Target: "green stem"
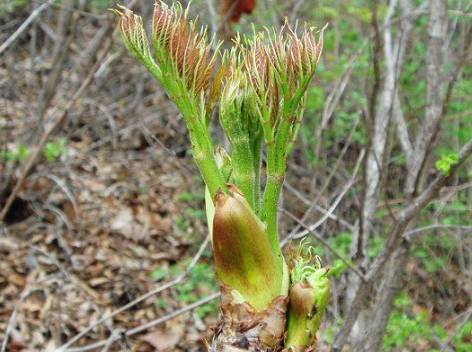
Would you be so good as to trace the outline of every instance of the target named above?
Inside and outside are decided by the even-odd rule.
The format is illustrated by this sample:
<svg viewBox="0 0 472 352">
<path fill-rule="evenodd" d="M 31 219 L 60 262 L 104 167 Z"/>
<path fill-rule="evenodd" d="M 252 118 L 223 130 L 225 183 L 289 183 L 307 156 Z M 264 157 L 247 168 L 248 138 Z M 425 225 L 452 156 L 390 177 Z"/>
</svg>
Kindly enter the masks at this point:
<svg viewBox="0 0 472 352">
<path fill-rule="evenodd" d="M 255 195 L 254 204 L 254 210 L 259 217 L 261 214 L 261 171 L 262 149 L 262 132 L 261 134 L 255 138 L 252 144 L 252 149 L 254 169 L 254 191 Z"/>
<path fill-rule="evenodd" d="M 232 149 L 231 153 L 233 170 L 232 176 L 237 187 L 239 188 L 246 198 L 251 207 L 255 210 L 255 197 L 256 199 L 255 190 L 255 174 L 253 158 L 251 149 L 249 145 L 249 140 L 240 131 L 235 138 L 230 138 Z"/>
<path fill-rule="evenodd" d="M 192 102 L 191 98 L 179 100 L 183 103 L 177 104 L 186 122 L 189 132 L 189 134 L 193 149 L 193 156 L 213 200 L 217 192 L 225 187 L 225 180 L 220 170 L 217 165 L 215 157 L 215 151 L 209 129 L 205 124 L 203 118 L 200 118 L 198 110 Z"/>
<path fill-rule="evenodd" d="M 280 244 L 278 238 L 278 218 L 277 214 L 278 206 L 283 180 L 280 176 L 271 174 L 267 176 L 267 182 L 264 194 L 263 205 L 264 203 L 263 217 L 265 222 L 267 226 L 267 230 L 270 242 L 275 252 L 280 252 Z"/>
<path fill-rule="evenodd" d="M 224 180 L 219 169 L 213 159 L 207 157 L 212 154 L 211 148 L 203 152 L 199 152 L 199 148 L 195 147 L 194 149 L 195 161 L 200 171 L 205 183 L 209 190 L 211 196 L 213 199 L 218 191 L 224 188 Z"/>
<path fill-rule="evenodd" d="M 277 212 L 286 171 L 286 167 L 288 152 L 290 146 L 291 130 L 292 124 L 288 116 L 288 112 L 284 106 L 280 123 L 277 129 L 273 143 L 268 145 L 267 152 L 267 179 L 265 191 L 264 190 L 263 218 L 267 225 L 268 234 L 274 250 L 277 253 L 281 253 L 278 235 L 278 219 Z"/>
<path fill-rule="evenodd" d="M 267 226 L 267 231 L 271 245 L 273 249 L 274 253 L 281 254 L 280 245 L 278 235 L 278 208 L 284 177 L 284 168 L 280 169 L 280 159 L 274 147 L 268 146 L 267 169 L 267 177 L 263 200 L 263 219 Z"/>
<path fill-rule="evenodd" d="M 287 338 L 285 344 L 286 347 L 290 347 L 294 348 L 303 349 L 309 346 L 311 342 L 310 335 L 307 329 L 307 316 L 294 314 L 290 311 L 289 315 L 287 329 Z"/>
</svg>

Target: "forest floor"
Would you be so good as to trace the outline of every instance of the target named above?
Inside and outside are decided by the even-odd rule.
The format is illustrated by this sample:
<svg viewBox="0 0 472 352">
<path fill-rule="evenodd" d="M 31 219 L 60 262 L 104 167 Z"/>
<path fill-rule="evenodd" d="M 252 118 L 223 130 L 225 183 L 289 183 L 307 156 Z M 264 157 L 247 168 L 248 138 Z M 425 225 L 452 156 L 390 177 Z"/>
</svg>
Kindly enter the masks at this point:
<svg viewBox="0 0 472 352">
<path fill-rule="evenodd" d="M 52 350 L 107 314 L 121 307 L 176 276 L 178 272 L 170 267 L 184 268 L 184 259 L 193 257 L 206 236 L 200 218 L 192 219 L 186 211 L 190 202 L 180 199 L 201 188 L 194 174 L 186 177 L 172 156 L 157 148 L 144 149 L 121 142 L 119 148 L 102 147 L 91 150 L 89 142 L 70 140 L 67 145 L 67 162 L 49 166 L 44 170 L 39 167 L 20 195 L 19 199 L 11 211 L 6 236 L 0 237 L 0 333 L 3 337 L 14 310 L 17 314 L 10 333 L 9 351 L 27 351 Z M 188 313 L 134 339 L 130 343 L 136 351 L 149 351 L 155 348 L 188 351 L 198 350 L 202 333 L 216 320 L 205 313 L 202 320 L 196 313 Z M 173 288 L 157 296 L 153 296 L 94 329 L 79 344 L 106 338 L 115 327 L 128 329 L 153 320 L 190 303 L 180 297 L 184 293 Z M 190 294 L 199 299 L 217 290 L 214 284 L 197 283 L 194 279 Z M 35 203 L 41 200 L 43 204 L 35 208 Z M 191 165 L 187 157 L 184 162 Z"/>
</svg>

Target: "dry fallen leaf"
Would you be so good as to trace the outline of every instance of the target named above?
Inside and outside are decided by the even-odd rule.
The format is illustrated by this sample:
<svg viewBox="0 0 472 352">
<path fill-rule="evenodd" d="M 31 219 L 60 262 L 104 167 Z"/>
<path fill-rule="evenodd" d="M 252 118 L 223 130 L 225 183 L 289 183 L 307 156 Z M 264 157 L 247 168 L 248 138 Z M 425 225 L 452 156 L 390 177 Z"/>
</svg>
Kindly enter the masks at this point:
<svg viewBox="0 0 472 352">
<path fill-rule="evenodd" d="M 165 330 L 158 330 L 147 334 L 143 336 L 143 340 L 151 345 L 156 348 L 156 350 L 160 352 L 169 351 L 173 351 L 176 346 L 183 336 L 184 332 L 184 325 L 180 322 L 170 326 Z"/>
</svg>

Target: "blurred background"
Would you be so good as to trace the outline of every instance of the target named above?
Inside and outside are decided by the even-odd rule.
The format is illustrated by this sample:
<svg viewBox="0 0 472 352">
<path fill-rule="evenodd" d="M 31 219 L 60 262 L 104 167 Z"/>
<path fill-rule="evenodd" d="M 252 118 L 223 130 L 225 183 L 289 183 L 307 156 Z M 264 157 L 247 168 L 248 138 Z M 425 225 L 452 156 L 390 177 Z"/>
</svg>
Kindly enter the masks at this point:
<svg viewBox="0 0 472 352">
<path fill-rule="evenodd" d="M 66 343 L 69 351 L 206 351 L 203 339 L 217 320 L 218 302 L 213 293 L 218 292 L 204 214 L 204 188 L 192 160 L 186 128 L 175 107 L 148 72 L 127 53 L 117 30 L 117 19 L 110 11 L 116 1 L 98 0 L 0 1 L 0 339 L 3 351 L 54 351 Z M 306 112 L 297 148 L 291 157 L 281 213 L 281 237 L 300 238 L 306 234 L 324 263 L 340 270 L 333 284 L 331 303 L 319 337 L 319 351 L 335 350 L 346 337 L 350 351 L 472 351 L 472 237 L 472 160 L 465 160 L 472 137 L 472 2 L 461 0 L 267 0 L 232 2 L 217 0 L 193 0 L 189 16 L 198 18 L 230 48 L 233 35 L 248 33 L 268 27 L 281 28 L 285 22 L 324 28 L 324 50 L 315 79 L 308 91 Z M 367 274 L 378 257 L 387 259 L 383 269 L 374 279 L 355 324 L 347 324 L 360 280 L 353 269 Z M 122 1 L 142 17 L 149 28 L 154 0 Z M 232 14 L 243 3 L 242 16 Z M 343 266 L 340 257 L 350 262 L 353 268 Z M 422 194 L 428 201 L 414 203 Z M 335 256 L 317 237 L 336 251 Z M 287 247 L 298 245 L 295 239 Z"/>
</svg>

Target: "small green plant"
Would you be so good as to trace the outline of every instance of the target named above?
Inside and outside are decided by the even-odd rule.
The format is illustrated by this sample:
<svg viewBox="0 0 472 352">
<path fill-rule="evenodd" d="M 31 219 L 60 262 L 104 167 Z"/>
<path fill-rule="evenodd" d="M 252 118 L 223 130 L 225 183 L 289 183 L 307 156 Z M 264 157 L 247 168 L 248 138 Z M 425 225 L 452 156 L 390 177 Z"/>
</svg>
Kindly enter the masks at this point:
<svg viewBox="0 0 472 352">
<path fill-rule="evenodd" d="M 330 274 L 329 268 L 322 268 L 320 259 L 312 254 L 312 248 L 302 243 L 297 256 L 293 260 L 291 271 L 290 306 L 291 308 L 289 312 L 287 334 L 285 345 L 290 351 L 304 351 L 305 346 L 310 346 L 316 338 L 316 334 L 320 327 L 322 318 L 326 309 L 329 300 L 330 286 L 329 278 Z"/>
<path fill-rule="evenodd" d="M 54 141 L 47 143 L 42 151 L 45 157 L 48 162 L 53 162 L 67 154 L 67 140 L 64 138 L 59 138 Z M 30 147 L 24 144 L 19 144 L 18 146 L 4 150 L 0 150 L 0 160 L 4 160 L 14 162 L 18 162 L 22 163 L 26 161 L 31 154 L 31 150 Z"/>
<path fill-rule="evenodd" d="M 9 149 L 8 149 L 0 151 L 0 160 L 3 160 L 13 162 L 18 162 L 22 163 L 26 161 L 29 156 L 30 156 L 31 152 L 30 148 L 27 145 L 21 144 L 16 147 L 17 148 Z"/>
<path fill-rule="evenodd" d="M 432 256 L 431 251 L 423 246 L 419 246 L 413 250 L 413 254 L 416 258 L 420 259 L 425 268 L 429 273 L 433 273 L 438 271 L 444 268 L 446 263 L 446 258 L 439 256 Z"/>
<path fill-rule="evenodd" d="M 459 162 L 459 156 L 457 153 L 451 152 L 447 152 L 449 153 L 444 153 L 442 154 L 440 159 L 436 161 L 436 167 L 442 174 L 446 175 L 446 176 L 450 174 L 451 168 Z"/>
<path fill-rule="evenodd" d="M 96 9 L 100 11 L 104 11 L 105 10 L 111 6 L 113 6 L 113 3 L 116 3 L 112 0 L 91 0 L 90 2 L 89 0 L 90 6 L 92 9 Z"/>
<path fill-rule="evenodd" d="M 307 321 L 306 329 L 289 323 L 287 336 L 298 336 L 287 340 L 288 348 L 295 351 L 310 347 L 314 343 L 329 296 L 328 270 L 315 263 L 299 258 L 297 263 L 304 269 L 290 275 L 280 247 L 277 213 L 288 161 L 296 141 L 305 107 L 306 93 L 317 67 L 322 48 L 322 35 L 305 25 L 300 34 L 287 24 L 278 32 L 268 29 L 264 32 L 237 39 L 233 48 L 226 51 L 220 50 L 220 44 L 208 37 L 206 29 L 199 30 L 195 21 L 188 20 L 188 12 L 177 3 L 170 7 L 163 2 L 156 2 L 153 17 L 151 40 L 149 41 L 141 18 L 122 6 L 115 12 L 119 15 L 121 33 L 126 47 L 148 70 L 157 80 L 179 109 L 188 128 L 193 157 L 206 186 L 206 214 L 212 239 L 216 273 L 222 288 L 222 327 L 213 340 L 218 350 L 235 344 L 234 336 L 247 340 L 252 350 L 280 349 L 284 339 L 287 316 Z M 227 152 L 213 140 L 210 123 L 216 107 L 219 106 L 219 119 L 231 149 Z M 292 299 L 310 307 L 310 311 L 293 311 L 293 304 L 288 312 L 289 288 Z M 299 284 L 312 293 L 301 299 L 296 295 Z M 195 297 L 185 290 L 180 298 L 184 300 Z M 262 154 L 264 150 L 267 157 L 266 167 L 262 169 Z M 200 217 L 202 212 L 191 211 Z"/>
<path fill-rule="evenodd" d="M 44 148 L 44 155 L 47 161 L 49 162 L 53 162 L 65 155 L 66 155 L 67 149 L 67 140 L 64 138 L 59 138 L 52 142 L 47 143 Z"/>
<path fill-rule="evenodd" d="M 421 338 L 427 339 L 430 335 L 430 327 L 425 314 L 420 314 L 413 316 L 406 313 L 406 312 L 411 306 L 411 301 L 407 295 L 403 293 L 396 299 L 395 304 L 396 308 L 390 317 L 389 324 L 387 328 L 387 332 L 384 338 L 383 344 L 385 349 L 390 349 L 395 348 L 406 347 L 407 343 L 410 342 L 415 341 Z"/>
<path fill-rule="evenodd" d="M 472 348 L 472 321 L 469 320 L 469 321 L 464 324 L 459 330 L 454 339 L 455 344 L 457 352 L 466 352 L 471 350 Z"/>
<path fill-rule="evenodd" d="M 176 224 L 181 231 L 186 232 L 191 225 L 191 219 L 205 219 L 205 212 L 202 208 L 205 200 L 205 196 L 203 192 L 201 193 L 183 192 L 177 197 L 180 202 L 186 203 L 183 209 L 183 214 L 178 217 L 175 221 Z"/>
</svg>

